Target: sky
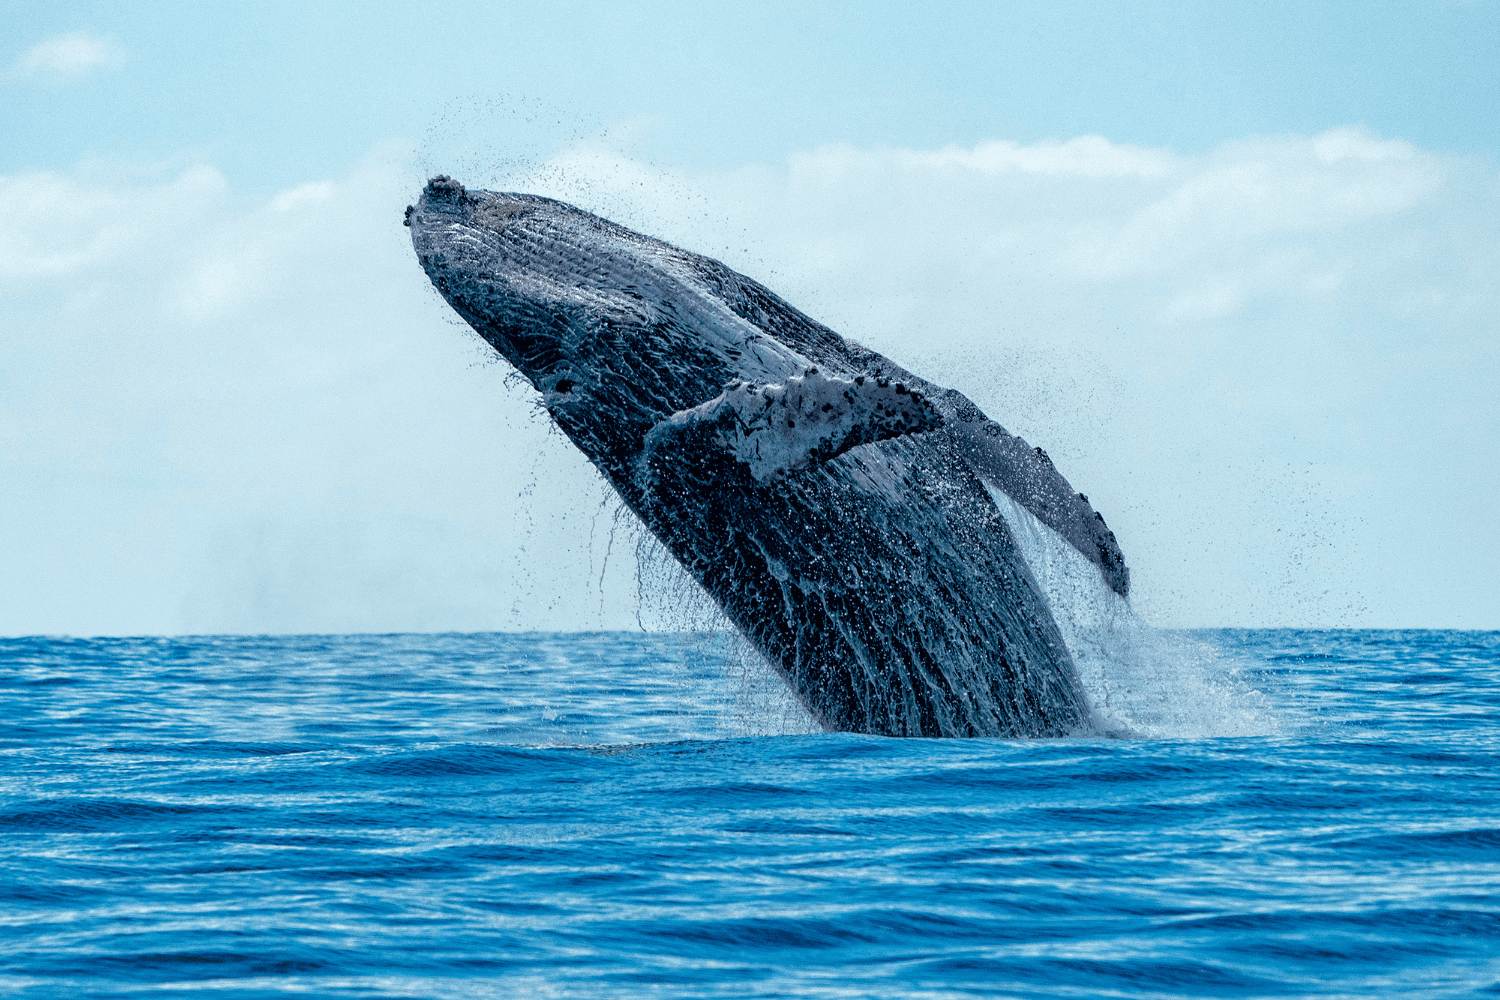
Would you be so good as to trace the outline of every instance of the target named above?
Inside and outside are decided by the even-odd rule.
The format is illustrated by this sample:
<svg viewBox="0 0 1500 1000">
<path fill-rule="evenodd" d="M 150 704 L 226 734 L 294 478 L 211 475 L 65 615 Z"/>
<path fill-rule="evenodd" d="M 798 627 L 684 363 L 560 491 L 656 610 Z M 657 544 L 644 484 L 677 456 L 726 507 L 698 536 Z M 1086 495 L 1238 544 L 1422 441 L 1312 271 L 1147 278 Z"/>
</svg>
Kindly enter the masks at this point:
<svg viewBox="0 0 1500 1000">
<path fill-rule="evenodd" d="M 863 4 L 676 4 L 316 5 L 0 4 L 0 635 L 631 628 L 672 622 L 682 587 L 582 457 L 538 414 L 533 394 L 448 311 L 414 261 L 400 215 L 430 173 L 451 173 L 470 185 L 545 193 L 727 262 L 837 330 L 976 400 L 992 417 L 1046 450 L 1114 528 L 1132 570 L 1136 611 L 1159 626 L 1500 627 L 1500 580 L 1487 527 L 1500 479 L 1500 59 L 1500 1 L 1378 4 Z"/>
</svg>

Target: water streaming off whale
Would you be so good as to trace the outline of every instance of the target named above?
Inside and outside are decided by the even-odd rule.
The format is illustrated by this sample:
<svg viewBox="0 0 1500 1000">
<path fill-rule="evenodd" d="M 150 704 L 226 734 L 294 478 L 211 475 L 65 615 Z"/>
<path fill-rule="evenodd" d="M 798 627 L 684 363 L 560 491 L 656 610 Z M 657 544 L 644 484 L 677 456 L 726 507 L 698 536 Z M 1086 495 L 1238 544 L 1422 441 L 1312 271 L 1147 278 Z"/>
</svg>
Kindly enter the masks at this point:
<svg viewBox="0 0 1500 1000">
<path fill-rule="evenodd" d="M 1095 569 L 1071 546 L 1003 492 L 991 488 L 991 496 L 1005 518 L 1063 636 L 1084 685 L 1097 731 L 1127 737 L 1239 736 L 1266 735 L 1282 731 L 1283 723 L 1264 695 L 1247 681 L 1239 664 L 1214 647 L 1186 636 L 1152 629 L 1137 617 L 1128 600 L 1105 586 Z"/>
</svg>

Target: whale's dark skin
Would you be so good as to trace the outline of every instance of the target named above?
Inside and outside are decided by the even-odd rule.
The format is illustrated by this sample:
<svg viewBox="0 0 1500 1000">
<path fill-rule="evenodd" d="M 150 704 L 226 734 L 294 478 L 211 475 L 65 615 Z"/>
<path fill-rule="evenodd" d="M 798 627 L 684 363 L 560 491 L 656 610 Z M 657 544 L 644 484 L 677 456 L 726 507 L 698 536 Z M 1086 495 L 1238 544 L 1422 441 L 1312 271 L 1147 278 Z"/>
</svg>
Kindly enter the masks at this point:
<svg viewBox="0 0 1500 1000">
<path fill-rule="evenodd" d="M 529 195 L 469 191 L 440 176 L 406 212 L 415 251 L 435 287 L 466 321 L 533 384 L 557 425 L 609 480 L 625 502 L 784 677 L 826 729 L 901 736 L 1049 736 L 1087 731 L 1090 717 L 1069 653 L 989 489 L 1002 490 L 1092 560 L 1113 590 L 1125 595 L 1129 578 L 1112 532 L 1039 451 L 1005 432 L 959 393 L 934 386 L 800 313 L 762 286 L 714 261 L 645 237 L 560 202 Z"/>
</svg>

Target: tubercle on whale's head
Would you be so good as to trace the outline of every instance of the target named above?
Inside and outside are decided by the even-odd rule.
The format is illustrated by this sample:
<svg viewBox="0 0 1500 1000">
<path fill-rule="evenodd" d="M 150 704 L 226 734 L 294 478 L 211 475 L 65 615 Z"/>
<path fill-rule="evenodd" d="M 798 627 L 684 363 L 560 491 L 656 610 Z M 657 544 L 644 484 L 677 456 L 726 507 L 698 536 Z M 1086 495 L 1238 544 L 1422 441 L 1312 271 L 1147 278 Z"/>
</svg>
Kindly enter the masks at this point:
<svg viewBox="0 0 1500 1000">
<path fill-rule="evenodd" d="M 665 414 L 691 406 L 717 393 L 723 381 L 709 357 L 694 356 L 693 339 L 672 314 L 673 305 L 684 298 L 671 270 L 661 266 L 664 245 L 560 202 L 532 195 L 468 190 L 456 180 L 442 175 L 432 178 L 406 214 L 414 249 L 434 286 L 462 318 L 542 394 L 542 401 L 569 436 L 598 438 L 586 451 L 629 451 L 640 446 L 647 429 Z"/>
<path fill-rule="evenodd" d="M 405 224 L 412 228 L 413 246 L 426 273 L 449 304 L 500 354 L 542 392 L 566 395 L 587 382 L 585 373 L 576 371 L 585 323 L 565 281 L 558 281 L 559 259 L 568 257 L 566 246 L 552 234 L 564 206 L 531 196 L 468 191 L 461 183 L 443 174 L 430 179 L 417 203 L 407 208 Z"/>
</svg>

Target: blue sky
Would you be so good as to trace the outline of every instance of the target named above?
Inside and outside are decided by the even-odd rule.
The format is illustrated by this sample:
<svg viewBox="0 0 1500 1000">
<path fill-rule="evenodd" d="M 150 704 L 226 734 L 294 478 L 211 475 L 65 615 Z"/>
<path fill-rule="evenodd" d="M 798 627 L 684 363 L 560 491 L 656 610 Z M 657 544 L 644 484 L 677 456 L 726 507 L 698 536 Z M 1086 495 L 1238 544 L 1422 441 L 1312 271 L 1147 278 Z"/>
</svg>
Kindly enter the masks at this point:
<svg viewBox="0 0 1500 1000">
<path fill-rule="evenodd" d="M 85 82 L 11 90 L 2 108 L 4 170 L 65 169 L 91 156 L 148 162 L 191 154 L 217 164 L 249 195 L 340 171 L 384 138 L 419 138 L 457 104 L 500 100 L 535 108 L 527 140 L 545 142 L 643 117 L 658 127 L 644 152 L 679 166 L 732 166 L 833 142 L 928 147 L 1004 138 L 1022 142 L 1097 134 L 1118 142 L 1196 152 L 1250 133 L 1313 133 L 1353 123 L 1437 152 L 1499 154 L 1500 10 L 1493 1 L 1226 5 L 1196 3 L 816 4 L 551 3 L 547 4 L 292 4 L 0 4 L 8 59 L 45 38 L 83 31 L 119 46 L 122 64 Z"/>
<path fill-rule="evenodd" d="M 453 325 L 403 246 L 399 212 L 429 170 L 553 194 L 726 260 L 848 334 L 972 395 L 994 416 L 1048 449 L 1110 519 L 1137 574 L 1139 610 L 1161 624 L 1500 626 L 1500 574 L 1483 541 L 1500 467 L 1495 391 L 1500 225 L 1500 2 L 1369 4 L 1045 4 L 892 6 L 599 4 L 413 6 L 0 4 L 0 360 L 0 461 L 4 461 L 0 632 L 156 632 L 618 627 L 635 624 L 634 550 L 626 527 L 611 560 L 609 498 L 576 456 L 532 418 L 528 398 Z"/>
</svg>

